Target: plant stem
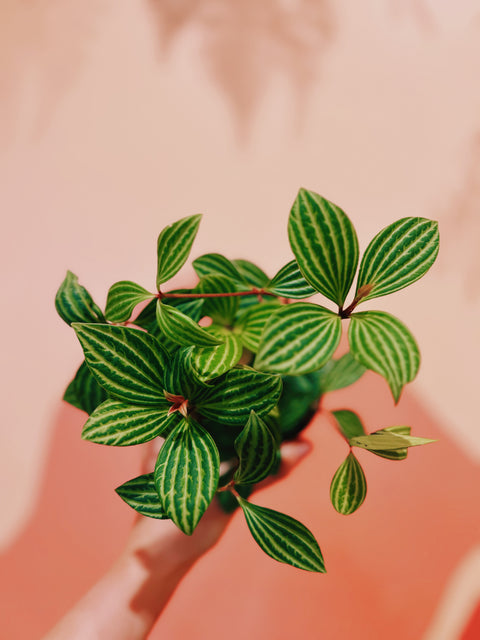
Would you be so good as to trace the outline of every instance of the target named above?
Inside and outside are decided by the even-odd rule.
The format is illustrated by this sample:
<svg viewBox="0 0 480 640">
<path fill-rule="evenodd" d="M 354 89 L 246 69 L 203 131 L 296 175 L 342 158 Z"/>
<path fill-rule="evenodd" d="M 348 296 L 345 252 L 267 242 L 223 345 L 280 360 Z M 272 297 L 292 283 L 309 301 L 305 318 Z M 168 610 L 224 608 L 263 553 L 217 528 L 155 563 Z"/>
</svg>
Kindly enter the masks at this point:
<svg viewBox="0 0 480 640">
<path fill-rule="evenodd" d="M 165 298 L 182 299 L 213 298 L 223 297 L 246 296 L 250 295 L 263 296 L 270 296 L 277 297 L 276 295 L 263 289 L 253 288 L 253 290 L 232 292 L 212 293 L 177 293 L 163 292 L 159 291 L 157 297 L 161 299 Z"/>
</svg>

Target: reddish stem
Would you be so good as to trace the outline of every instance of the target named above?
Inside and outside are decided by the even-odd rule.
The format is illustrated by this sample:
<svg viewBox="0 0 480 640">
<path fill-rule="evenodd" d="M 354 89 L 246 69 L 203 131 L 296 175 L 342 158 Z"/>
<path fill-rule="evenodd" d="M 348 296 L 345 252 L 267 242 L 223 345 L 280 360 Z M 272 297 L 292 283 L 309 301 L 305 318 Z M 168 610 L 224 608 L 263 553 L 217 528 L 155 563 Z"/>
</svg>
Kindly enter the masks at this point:
<svg viewBox="0 0 480 640">
<path fill-rule="evenodd" d="M 180 293 L 158 292 L 157 297 L 161 299 L 166 298 L 188 299 L 207 298 L 229 297 L 240 296 L 254 295 L 259 296 L 270 296 L 277 297 L 276 295 L 263 289 L 253 288 L 252 290 L 232 292 L 212 293 Z"/>
</svg>

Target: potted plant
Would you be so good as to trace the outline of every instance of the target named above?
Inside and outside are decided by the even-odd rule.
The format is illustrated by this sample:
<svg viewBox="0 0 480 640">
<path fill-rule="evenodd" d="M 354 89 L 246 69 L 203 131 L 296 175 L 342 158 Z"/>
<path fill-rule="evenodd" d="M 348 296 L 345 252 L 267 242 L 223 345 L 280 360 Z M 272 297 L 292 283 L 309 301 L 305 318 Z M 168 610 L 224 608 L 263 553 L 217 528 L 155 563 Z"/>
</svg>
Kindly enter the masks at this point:
<svg viewBox="0 0 480 640">
<path fill-rule="evenodd" d="M 272 558 L 308 571 L 325 572 L 322 554 L 313 534 L 294 518 L 248 501 L 254 486 L 276 471 L 280 461 L 279 446 L 285 440 L 295 438 L 311 419 L 323 394 L 354 384 L 368 368 L 384 377 L 397 404 L 404 386 L 416 377 L 420 361 L 418 346 L 405 324 L 385 311 L 356 309 L 362 302 L 394 293 L 421 278 L 434 262 L 439 248 L 438 223 L 424 218 L 406 217 L 386 227 L 373 238 L 361 258 L 353 300 L 346 302 L 359 264 L 359 247 L 354 225 L 340 208 L 314 192 L 300 189 L 289 216 L 288 235 L 294 257 L 272 279 L 249 260 L 230 260 L 218 253 L 204 254 L 192 262 L 199 280 L 192 289 L 169 290 L 166 284 L 183 266 L 188 257 L 200 223 L 200 214 L 184 218 L 163 229 L 158 238 L 156 288 L 152 291 L 130 281 L 117 282 L 110 288 L 104 313 L 70 271 L 56 293 L 56 311 L 75 331 L 86 357 L 65 393 L 64 400 L 89 413 L 81 437 L 103 445 L 131 446 L 160 437 L 165 439 L 152 472 L 130 479 L 115 490 L 128 505 L 145 516 L 171 520 L 189 536 L 215 497 L 227 511 L 240 506 L 255 541 Z M 366 498 L 366 477 L 354 452 L 355 446 L 392 461 L 406 459 L 409 448 L 433 441 L 411 435 L 411 426 L 394 424 L 368 434 L 358 414 L 346 409 L 331 412 L 338 428 L 351 450 L 333 477 L 330 488 L 331 504 L 340 514 L 352 514 Z M 347 318 L 349 352 L 338 359 L 335 355 Z M 321 293 L 327 306 L 302 300 Z"/>
</svg>

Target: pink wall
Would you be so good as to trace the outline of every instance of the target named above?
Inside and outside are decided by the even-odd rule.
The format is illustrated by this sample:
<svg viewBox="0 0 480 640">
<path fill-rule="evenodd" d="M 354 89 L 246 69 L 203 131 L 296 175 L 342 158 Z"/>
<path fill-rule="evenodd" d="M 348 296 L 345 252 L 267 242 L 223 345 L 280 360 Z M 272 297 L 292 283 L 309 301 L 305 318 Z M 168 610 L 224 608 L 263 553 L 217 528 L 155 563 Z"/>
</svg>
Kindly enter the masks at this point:
<svg viewBox="0 0 480 640">
<path fill-rule="evenodd" d="M 464 456 L 464 493 L 473 499 L 472 471 L 480 456 L 476 415 L 478 378 L 476 363 L 480 356 L 479 315 L 480 86 L 477 81 L 480 50 L 478 3 L 417 0 L 355 3 L 312 0 L 243 0 L 242 4 L 221 0 L 99 0 L 43 0 L 33 3 L 4 0 L 0 7 L 0 202 L 2 214 L 2 420 L 0 451 L 2 520 L 0 524 L 0 542 L 9 557 L 30 526 L 39 503 L 43 505 L 42 480 L 81 447 L 58 430 L 59 397 L 81 357 L 79 347 L 53 310 L 54 292 L 69 267 L 103 304 L 109 284 L 127 277 L 150 287 L 154 277 L 156 236 L 163 225 L 181 216 L 200 211 L 206 213 L 193 255 L 216 249 L 231 257 L 261 258 L 264 268 L 272 272 L 291 257 L 285 231 L 288 210 L 299 185 L 314 189 L 340 204 L 355 221 L 363 247 L 380 227 L 403 215 L 423 215 L 441 220 L 442 248 L 440 262 L 424 281 L 381 304 L 408 323 L 422 346 L 423 362 L 416 388 L 422 406 L 436 421 L 441 441 L 456 443 L 454 456 Z M 455 554 L 466 548 L 466 540 L 456 530 L 447 533 Z M 54 514 L 42 522 L 43 540 L 53 545 Z M 67 591 L 73 599 L 94 575 L 90 573 Z M 98 451 L 99 470 L 109 454 Z M 420 454 L 418 474 L 428 473 Z M 134 463 L 133 452 L 118 465 Z M 66 422 L 74 421 L 72 414 L 61 414 Z M 54 460 L 50 447 L 60 447 Z"/>
</svg>

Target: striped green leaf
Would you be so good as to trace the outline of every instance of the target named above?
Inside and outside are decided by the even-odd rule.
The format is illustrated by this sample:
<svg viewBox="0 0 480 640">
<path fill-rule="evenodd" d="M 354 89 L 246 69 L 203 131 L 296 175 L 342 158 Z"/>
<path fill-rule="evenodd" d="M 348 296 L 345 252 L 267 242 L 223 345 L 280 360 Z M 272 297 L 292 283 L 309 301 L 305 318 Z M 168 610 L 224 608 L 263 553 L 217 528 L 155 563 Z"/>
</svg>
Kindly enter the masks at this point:
<svg viewBox="0 0 480 640">
<path fill-rule="evenodd" d="M 238 484 L 254 484 L 261 481 L 269 475 L 277 461 L 277 454 L 278 448 L 276 440 L 266 423 L 252 410 L 246 425 L 234 442 L 239 461 L 239 466 L 234 475 L 234 481 Z"/>
<path fill-rule="evenodd" d="M 208 418 L 226 425 L 245 425 L 250 415 L 250 411 L 254 410 L 260 417 L 266 416 L 276 405 L 281 394 L 282 384 L 280 376 L 259 372 L 247 367 L 243 367 L 230 370 L 216 382 L 212 389 L 203 396 L 197 403 L 198 412 Z"/>
<path fill-rule="evenodd" d="M 219 297 L 205 298 L 203 302 L 203 311 L 204 315 L 209 316 L 214 322 L 225 325 L 232 325 L 238 308 L 239 297 L 231 297 Z M 197 293 L 231 293 L 236 292 L 236 287 L 235 283 L 232 279 L 222 275 L 215 274 L 202 277 L 194 291 Z"/>
<path fill-rule="evenodd" d="M 188 348 L 180 348 L 170 355 L 168 366 L 165 368 L 163 382 L 164 389 L 169 393 L 175 395 L 181 395 L 189 400 L 194 401 L 196 397 L 204 391 L 210 389 L 210 385 L 208 385 L 202 381 L 193 365 L 193 355 L 195 350 L 192 346 Z"/>
<path fill-rule="evenodd" d="M 313 296 L 316 292 L 314 288 L 310 286 L 303 276 L 297 264 L 296 260 L 292 260 L 279 270 L 272 280 L 266 286 L 267 290 L 279 296 L 291 299 L 300 299 Z"/>
<path fill-rule="evenodd" d="M 129 319 L 136 305 L 143 301 L 151 299 L 154 295 L 136 283 L 129 281 L 120 281 L 111 286 L 108 293 L 105 313 L 105 317 L 112 322 L 122 322 Z"/>
<path fill-rule="evenodd" d="M 63 396 L 63 400 L 76 407 L 90 414 L 107 398 L 107 393 L 97 382 L 90 371 L 85 361 L 80 366 L 76 373 L 74 378 L 68 386 Z"/>
<path fill-rule="evenodd" d="M 366 368 L 361 364 L 348 352 L 339 358 L 330 360 L 320 371 L 320 386 L 322 394 L 344 388 L 353 384 L 365 373 Z"/>
<path fill-rule="evenodd" d="M 106 400 L 93 412 L 83 427 L 82 439 L 100 444 L 116 446 L 128 446 L 143 443 L 151 440 L 157 436 L 163 435 L 178 419 L 178 413 L 169 415 L 167 413 L 171 405 L 164 399 L 158 406 L 137 406 L 111 399 Z"/>
<path fill-rule="evenodd" d="M 201 218 L 200 214 L 186 217 L 170 225 L 163 229 L 158 238 L 157 247 L 158 264 L 157 273 L 157 289 L 162 284 L 170 279 L 179 271 L 186 261 L 197 233 Z"/>
<path fill-rule="evenodd" d="M 239 336 L 233 333 L 226 328 L 212 325 L 208 328 L 209 333 L 217 336 L 223 340 L 222 344 L 212 347 L 200 347 L 194 349 L 192 357 L 192 365 L 198 373 L 199 377 L 203 380 L 209 380 L 217 377 L 225 373 L 236 365 L 242 357 L 243 349 Z"/>
<path fill-rule="evenodd" d="M 191 298 L 167 298 L 169 297 L 163 299 L 163 303 L 175 307 L 183 313 L 188 316 L 196 322 L 197 322 L 204 316 L 203 307 L 204 302 L 203 299 Z M 177 289 L 168 292 L 174 294 L 180 294 L 185 293 L 189 294 L 195 291 L 192 289 Z"/>
<path fill-rule="evenodd" d="M 416 437 L 408 435 L 402 435 L 398 433 L 383 430 L 366 435 L 354 437 L 350 439 L 350 445 L 369 450 L 370 451 L 391 451 L 402 450 L 409 447 L 418 446 L 435 442 L 434 440 Z"/>
<path fill-rule="evenodd" d="M 109 394 L 122 401 L 140 405 L 156 405 L 164 399 L 162 384 L 162 377 L 166 354 L 157 339 L 141 330 L 119 326 L 99 324 L 74 324 L 72 324 L 83 349 L 88 367 L 97 381 Z"/>
<path fill-rule="evenodd" d="M 379 232 L 367 247 L 361 262 L 357 286 L 357 292 L 363 301 L 393 293 L 411 284 L 423 276 L 435 261 L 439 248 L 439 241 L 438 222 L 418 217 L 408 217 L 399 220 Z M 361 295 L 363 290 L 366 295 Z"/>
<path fill-rule="evenodd" d="M 351 353 L 361 364 L 384 377 L 389 385 L 395 402 L 398 402 L 404 385 L 416 378 L 420 363 L 420 354 L 416 341 L 406 326 L 395 317 L 385 312 L 375 311 L 368 311 L 352 314 L 348 334 Z"/>
<path fill-rule="evenodd" d="M 75 322 L 82 322 L 89 323 L 98 322 L 100 323 L 105 321 L 104 317 L 100 309 L 94 302 L 92 298 L 86 289 L 78 283 L 78 276 L 67 270 L 67 275 L 57 291 L 55 299 L 55 306 L 58 313 L 65 322 L 70 325 Z"/>
<path fill-rule="evenodd" d="M 331 358 L 339 343 L 341 336 L 341 321 L 340 317 L 327 309 L 311 303 L 296 303 L 283 306 L 266 323 L 254 365 L 257 369 L 265 371 L 296 375 L 311 372 L 319 369 Z"/>
<path fill-rule="evenodd" d="M 267 508 L 252 504 L 241 498 L 237 498 L 245 516 L 248 527 L 253 537 L 262 550 L 269 556 L 278 561 L 307 571 L 325 573 L 326 571 L 322 554 L 318 544 L 313 535 L 303 524 L 289 516 Z"/>
<path fill-rule="evenodd" d="M 220 341 L 201 327 L 193 320 L 176 308 L 166 304 L 158 300 L 156 312 L 158 324 L 163 335 L 169 340 L 182 346 L 190 346 L 192 345 L 205 346 L 219 345 Z"/>
<path fill-rule="evenodd" d="M 269 278 L 261 268 L 249 261 L 241 259 L 237 259 L 232 261 L 232 262 L 240 274 L 246 282 L 254 287 L 262 288 L 266 286 L 269 281 Z"/>
<path fill-rule="evenodd" d="M 127 482 L 116 488 L 116 493 L 131 507 L 144 516 L 160 519 L 167 519 L 168 517 L 165 513 L 161 504 L 159 496 L 154 483 L 154 472 L 141 475 Z"/>
<path fill-rule="evenodd" d="M 290 243 L 300 269 L 308 283 L 316 290 L 340 306 L 342 306 L 353 281 L 358 262 L 358 241 L 354 227 L 346 215 L 339 207 L 311 191 L 300 189 L 290 214 L 288 229 Z"/>
<path fill-rule="evenodd" d="M 361 506 L 365 499 L 367 491 L 366 479 L 362 467 L 354 455 L 351 452 L 337 470 L 332 480 L 330 488 L 330 496 L 332 504 L 337 512 L 344 515 L 349 515 L 354 512 Z"/>
<path fill-rule="evenodd" d="M 272 314 L 280 308 L 281 303 L 275 299 L 271 301 L 264 301 L 256 304 L 242 314 L 235 326 L 235 332 L 238 333 L 243 344 L 246 348 L 255 353 L 257 352 L 262 334 L 265 326 Z"/>
<path fill-rule="evenodd" d="M 365 435 L 365 430 L 361 421 L 358 415 L 352 411 L 348 410 L 339 410 L 331 412 L 339 426 L 341 432 L 348 441 L 351 437 Z"/>
<path fill-rule="evenodd" d="M 167 438 L 160 451 L 155 468 L 154 477 L 156 487 L 165 512 L 185 534 L 191 535 L 211 501 L 217 489 L 219 477 L 219 453 L 211 435 L 197 422 L 190 418 L 180 422 Z"/>
<path fill-rule="evenodd" d="M 234 264 L 223 255 L 215 253 L 208 253 L 210 254 L 205 254 L 194 260 L 192 264 L 197 276 L 200 278 L 211 275 L 221 275 L 229 278 L 235 282 L 238 290 L 248 290 L 250 287 L 248 283 Z"/>
<path fill-rule="evenodd" d="M 372 450 L 371 452 L 379 456 L 393 461 L 406 459 L 408 454 L 408 448 L 402 448 L 404 449 L 388 450 Z M 381 433 L 392 433 L 400 435 L 404 435 L 409 436 L 411 432 L 411 426 L 394 426 L 379 430 L 375 432 L 376 434 Z"/>
</svg>

